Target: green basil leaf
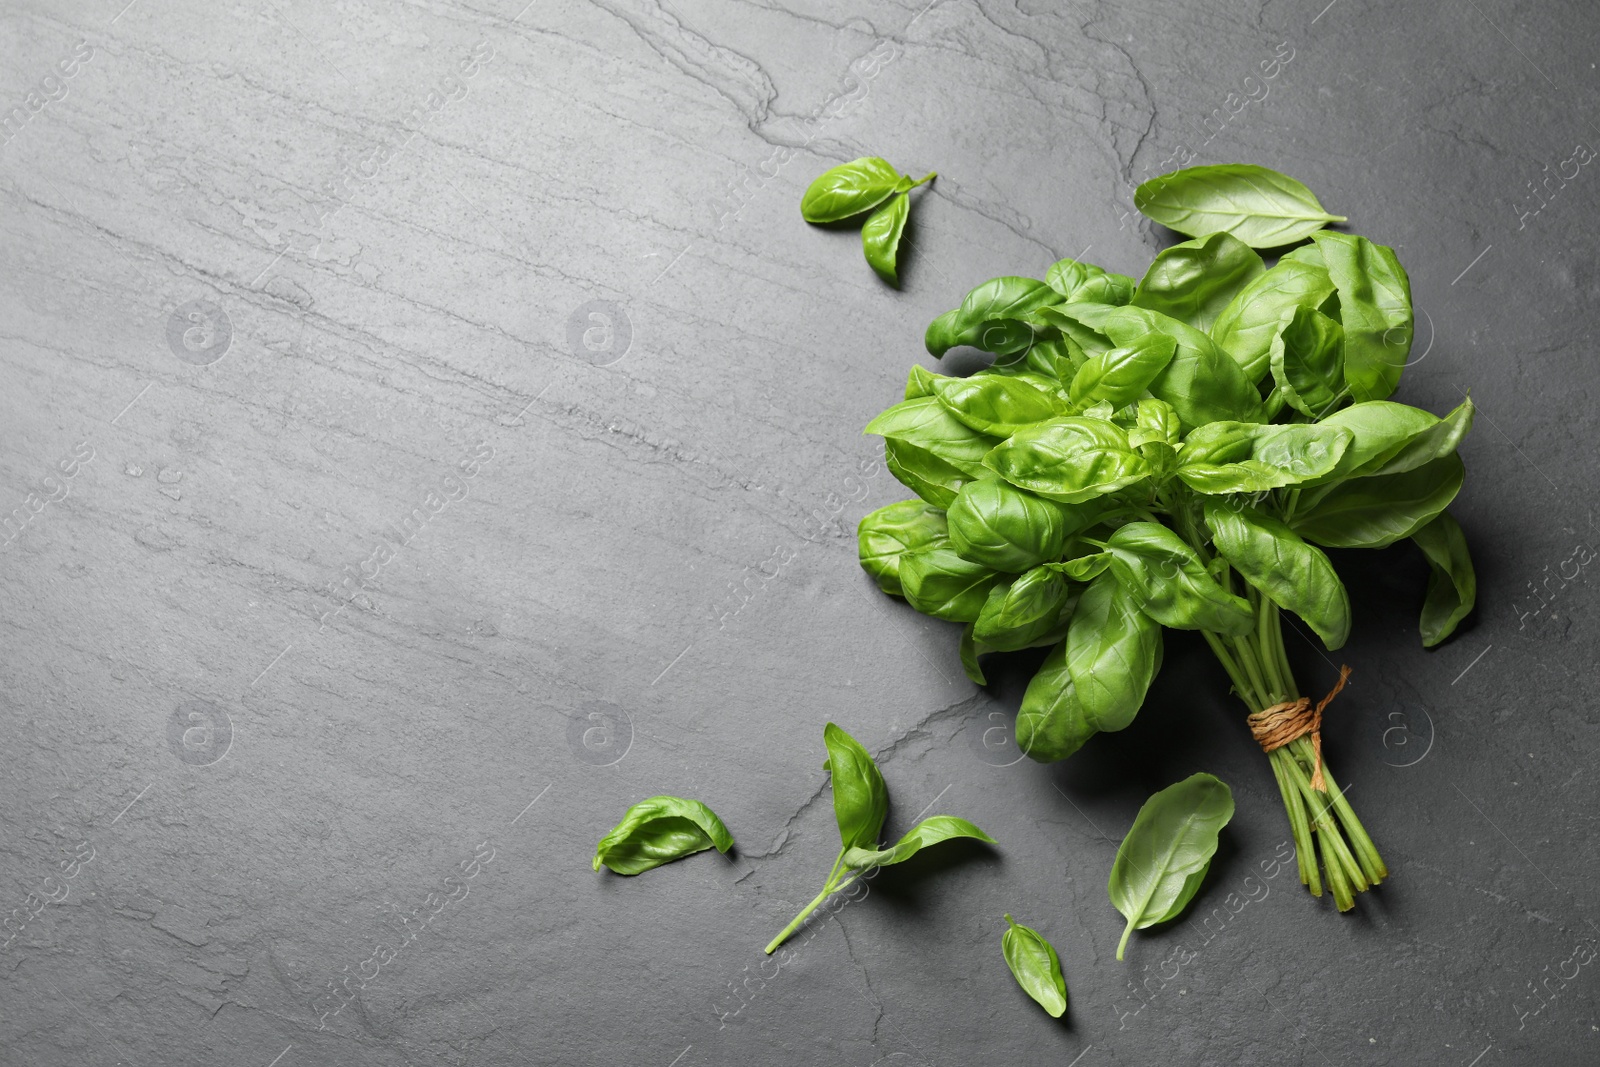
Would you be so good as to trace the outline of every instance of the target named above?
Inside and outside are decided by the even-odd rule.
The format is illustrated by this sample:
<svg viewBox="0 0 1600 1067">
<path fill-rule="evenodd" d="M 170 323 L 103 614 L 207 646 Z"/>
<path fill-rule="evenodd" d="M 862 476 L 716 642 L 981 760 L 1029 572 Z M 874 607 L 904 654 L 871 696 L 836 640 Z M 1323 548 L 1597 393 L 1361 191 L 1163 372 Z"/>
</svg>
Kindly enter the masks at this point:
<svg viewBox="0 0 1600 1067">
<path fill-rule="evenodd" d="M 961 488 L 971 480 L 970 476 L 929 452 L 905 442 L 889 438 L 885 440 L 885 465 L 894 477 L 924 500 L 938 508 L 947 508 L 953 504 Z"/>
<path fill-rule="evenodd" d="M 1209 499 L 1204 502 L 1204 514 L 1219 554 L 1251 584 L 1280 607 L 1297 615 L 1316 632 L 1330 651 L 1341 647 L 1348 638 L 1351 621 L 1348 594 L 1327 556 L 1280 520 L 1254 508 L 1238 506 L 1226 500 Z"/>
<path fill-rule="evenodd" d="M 598 842 L 592 868 L 598 872 L 602 864 L 617 874 L 634 875 L 703 850 L 714 848 L 725 854 L 733 845 L 733 838 L 720 818 L 700 801 L 663 795 L 648 798 L 631 806 L 617 825 Z"/>
<path fill-rule="evenodd" d="M 1104 401 L 1118 408 L 1137 400 L 1155 378 L 1172 359 L 1176 348 L 1176 340 L 1161 333 L 1151 333 L 1139 338 L 1129 346 L 1109 349 L 1085 361 L 1078 369 L 1071 382 L 1070 395 L 1072 403 L 1081 407 L 1095 401 Z"/>
<path fill-rule="evenodd" d="M 1087 509 L 1072 509 L 1043 499 L 991 476 L 965 484 L 948 511 L 951 547 L 968 560 L 999 571 L 1019 573 L 1060 555 L 1065 537 L 1093 521 Z"/>
<path fill-rule="evenodd" d="M 1412 538 L 1427 558 L 1431 572 L 1420 620 L 1420 629 L 1425 647 L 1436 646 L 1448 637 L 1473 609 L 1476 597 L 1476 577 L 1464 535 L 1459 525 L 1447 510 L 1413 533 Z"/>
<path fill-rule="evenodd" d="M 1358 401 L 1383 400 L 1393 393 L 1405 365 L 1413 338 L 1413 314 L 1408 276 L 1391 249 L 1355 235 L 1327 232 L 1314 235 L 1338 292 L 1344 336 L 1344 376 L 1353 397 Z"/>
<path fill-rule="evenodd" d="M 1047 939 L 1030 927 L 1015 922 L 1010 915 L 1006 914 L 1007 929 L 1002 938 L 1003 955 L 1018 985 L 1052 1017 L 1060 1018 L 1067 1008 L 1067 992 L 1057 952 Z"/>
<path fill-rule="evenodd" d="M 1052 632 L 1071 599 L 1070 587 L 1066 579 L 1051 569 L 1036 567 L 1008 583 L 995 583 L 973 625 L 974 640 L 996 651 L 1015 651 L 1035 645 L 1041 637 Z"/>
<path fill-rule="evenodd" d="M 1279 487 L 1299 484 L 1333 471 L 1352 438 L 1349 430 L 1324 424 L 1263 425 L 1239 422 L 1214 422 L 1197 428 L 1187 437 L 1178 453 L 1177 477 L 1196 491 L 1208 494 L 1259 492 Z"/>
<path fill-rule="evenodd" d="M 1116 305 L 1093 302 L 1073 302 L 1042 307 L 1031 313 L 1031 317 L 1061 333 L 1068 349 L 1085 359 L 1101 354 L 1115 346 L 1100 329 L 1109 313 L 1116 310 Z"/>
<path fill-rule="evenodd" d="M 1298 306 L 1286 315 L 1269 348 L 1272 377 L 1289 405 L 1313 420 L 1321 419 L 1346 397 L 1343 362 L 1343 330 L 1340 324 L 1313 309 Z"/>
<path fill-rule="evenodd" d="M 1042 763 L 1058 761 L 1071 756 L 1099 730 L 1089 719 L 1077 698 L 1066 660 L 1066 641 L 1062 640 L 1051 651 L 1028 685 L 1016 719 L 1015 733 L 1018 746 L 1029 758 Z"/>
<path fill-rule="evenodd" d="M 934 391 L 939 401 L 952 416 L 977 433 L 1006 437 L 1025 427 L 1065 413 L 1065 406 L 1053 390 L 1040 389 L 1030 380 L 1031 376 L 979 373 L 966 378 L 943 377 L 934 383 Z"/>
<path fill-rule="evenodd" d="M 1314 234 L 1329 222 L 1346 222 L 1346 217 L 1329 214 L 1306 186 L 1291 177 L 1258 165 L 1226 164 L 1188 168 L 1148 180 L 1135 189 L 1135 208 L 1155 221 L 1193 238 L 1224 231 L 1253 248 L 1274 248 L 1292 244 Z"/>
<path fill-rule="evenodd" d="M 1475 408 L 1469 397 L 1443 418 L 1434 422 L 1410 436 L 1399 446 L 1386 451 L 1351 472 L 1353 476 L 1365 476 L 1395 474 L 1411 470 L 1454 453 L 1472 426 Z"/>
<path fill-rule="evenodd" d="M 973 477 L 985 474 L 984 459 L 997 442 L 996 438 L 978 433 L 956 418 L 936 396 L 903 401 L 881 413 L 868 424 L 864 432 L 911 444 L 928 452 Z M 957 383 L 963 379 L 946 379 Z"/>
<path fill-rule="evenodd" d="M 1408 445 L 1438 425 L 1440 420 L 1430 413 L 1408 405 L 1387 401 L 1369 401 L 1356 404 L 1327 416 L 1321 421 L 1321 425 L 1339 427 L 1349 430 L 1353 438 L 1334 471 L 1324 481 L 1334 481 L 1374 472 Z"/>
<path fill-rule="evenodd" d="M 886 785 L 873 758 L 856 740 L 833 722 L 825 725 L 824 739 L 828 754 L 827 765 L 831 775 L 835 814 L 844 848 L 875 848 L 887 810 L 888 801 Z"/>
<path fill-rule="evenodd" d="M 1324 268 L 1286 258 L 1250 282 L 1219 315 L 1211 331 L 1212 338 L 1239 363 L 1252 383 L 1258 382 L 1268 373 L 1271 347 L 1285 314 L 1299 307 L 1316 309 L 1335 293 L 1335 286 Z"/>
<path fill-rule="evenodd" d="M 1251 632 L 1255 618 L 1247 602 L 1224 589 L 1207 570 L 1199 555 L 1173 531 L 1158 523 L 1136 522 L 1120 526 L 1107 541 L 1111 568 L 1118 582 L 1130 593 L 1142 612 L 1163 625 L 1179 629 L 1202 630 L 1235 635 Z"/>
<path fill-rule="evenodd" d="M 1172 405 L 1162 400 L 1151 398 L 1142 398 L 1137 402 L 1135 425 L 1129 432 L 1130 444 L 1137 448 L 1152 443 L 1161 443 L 1175 449 L 1180 445 L 1182 434 L 1181 420 Z"/>
<path fill-rule="evenodd" d="M 913 364 L 909 370 L 904 396 L 904 400 L 911 400 L 920 397 L 934 395 L 934 383 L 942 377 L 917 364 Z"/>
<path fill-rule="evenodd" d="M 814 223 L 830 223 L 844 220 L 869 211 L 895 194 L 903 176 L 886 161 L 876 157 L 862 157 L 827 170 L 811 183 L 802 198 L 801 211 L 806 221 Z"/>
<path fill-rule="evenodd" d="M 968 561 L 949 548 L 934 547 L 908 553 L 901 557 L 899 573 L 903 594 L 909 604 L 919 612 L 951 621 L 972 622 L 978 618 L 991 589 L 1002 577 L 986 566 Z"/>
<path fill-rule="evenodd" d="M 1135 597 L 1109 572 L 1094 579 L 1083 593 L 1069 623 L 1065 645 L 1067 668 L 1077 699 L 1087 723 L 1100 731 L 1118 731 L 1129 725 L 1137 713 L 1161 662 L 1161 625 L 1141 611 Z"/>
<path fill-rule="evenodd" d="M 1127 347 L 1152 332 L 1174 337 L 1176 346 L 1173 358 L 1148 387 L 1150 394 L 1171 404 L 1186 425 L 1193 427 L 1220 420 L 1266 421 L 1259 392 L 1235 361 L 1204 333 L 1166 315 L 1145 308 L 1126 307 L 1113 310 L 1104 320 L 1104 331 L 1116 345 Z"/>
<path fill-rule="evenodd" d="M 898 286 L 897 269 L 897 251 L 909 214 L 909 194 L 900 191 L 871 215 L 863 226 L 862 233 L 863 249 L 866 260 L 880 276 L 892 284 Z"/>
<path fill-rule="evenodd" d="M 1253 249 L 1229 234 L 1220 232 L 1165 248 L 1157 255 L 1141 281 L 1130 303 L 1165 314 L 1208 334 L 1221 313 L 1244 288 L 1266 270 L 1261 258 Z"/>
<path fill-rule="evenodd" d="M 844 854 L 844 866 L 850 869 L 860 870 L 897 864 L 908 859 L 924 848 L 944 841 L 956 839 L 973 839 L 992 844 L 997 843 L 990 836 L 970 822 L 956 817 L 940 815 L 923 820 L 906 833 L 895 845 L 883 850 L 868 849 L 863 847 L 847 848 Z"/>
<path fill-rule="evenodd" d="M 1077 582 L 1089 582 L 1110 568 L 1112 560 L 1112 553 L 1105 551 L 1080 556 L 1070 560 L 1054 563 L 1046 563 L 1041 566 Z"/>
<path fill-rule="evenodd" d="M 1278 260 L 1278 264 L 1289 263 L 1296 263 L 1315 267 L 1325 272 L 1327 268 L 1321 249 L 1314 243 L 1300 246 L 1286 253 Z"/>
<path fill-rule="evenodd" d="M 1067 503 L 1078 503 L 1108 494 L 1148 477 L 1151 469 L 1144 458 L 1130 448 L 1126 431 L 1112 423 L 1099 419 L 1070 416 L 1050 420 L 1025 428 L 998 445 L 987 456 L 984 463 L 1009 483 L 1051 500 Z"/>
<path fill-rule="evenodd" d="M 959 653 L 964 672 L 973 683 L 981 687 L 987 685 L 987 681 L 979 662 L 979 656 L 992 650 L 977 641 L 974 634 L 974 623 L 968 623 L 964 626 L 959 646 Z"/>
<path fill-rule="evenodd" d="M 948 544 L 949 536 L 945 513 L 918 499 L 892 503 L 865 516 L 858 525 L 858 548 L 860 565 L 873 577 L 884 592 L 903 596 L 899 573 L 900 560 L 908 553 Z"/>
<path fill-rule="evenodd" d="M 1064 383 L 1069 381 L 1076 368 L 1076 362 L 1071 346 L 1065 338 L 1042 335 L 1024 352 L 1021 361 L 1014 356 L 998 357 L 994 366 L 987 369 L 991 372 L 1011 373 L 1030 378 L 1048 379 L 1051 390 L 1058 390 Z"/>
<path fill-rule="evenodd" d="M 1121 961 L 1131 933 L 1176 918 L 1195 895 L 1218 847 L 1220 832 L 1233 817 L 1234 803 L 1228 785 L 1210 774 L 1199 773 L 1156 793 L 1143 805 L 1118 851 L 1107 886 L 1111 901 L 1128 921 L 1116 954 Z"/>
<path fill-rule="evenodd" d="M 935 319 L 925 335 L 925 344 L 930 354 L 940 357 L 951 348 L 960 345 L 979 347 L 992 352 L 1014 352 L 1032 343 L 1032 335 L 1006 334 L 1006 343 L 984 338 L 985 332 L 1004 331 L 1007 320 L 1020 320 L 1037 309 L 1060 300 L 1059 294 L 1044 282 L 1015 276 L 1003 276 L 986 281 L 968 293 L 958 308 Z"/>
<path fill-rule="evenodd" d="M 1084 263 L 1068 258 L 1059 261 L 1046 271 L 1045 280 L 1065 301 L 1092 301 L 1121 306 L 1128 303 L 1136 288 L 1136 281 L 1129 276 L 1108 272 L 1096 265 Z"/>
<path fill-rule="evenodd" d="M 1448 506 L 1460 490 L 1465 473 L 1460 457 L 1450 454 L 1403 473 L 1355 478 L 1304 492 L 1290 525 L 1305 538 L 1323 546 L 1353 548 L 1381 548 L 1414 534 Z"/>
</svg>

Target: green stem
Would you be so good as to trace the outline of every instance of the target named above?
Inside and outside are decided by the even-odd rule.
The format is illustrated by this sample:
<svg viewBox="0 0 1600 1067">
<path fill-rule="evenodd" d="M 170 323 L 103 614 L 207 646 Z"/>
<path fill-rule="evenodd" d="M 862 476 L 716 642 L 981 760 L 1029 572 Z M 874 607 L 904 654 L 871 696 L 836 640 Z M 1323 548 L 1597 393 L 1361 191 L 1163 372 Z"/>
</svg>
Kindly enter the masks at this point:
<svg viewBox="0 0 1600 1067">
<path fill-rule="evenodd" d="M 1252 589 L 1252 598 L 1257 600 L 1257 642 L 1260 650 L 1262 669 L 1271 691 L 1263 693 L 1273 704 L 1285 699 L 1289 688 L 1284 679 L 1282 661 L 1277 651 L 1273 633 L 1277 621 L 1271 612 L 1272 602 L 1266 597 L 1261 595 Z"/>
<path fill-rule="evenodd" d="M 1269 761 L 1278 784 L 1290 822 L 1292 835 L 1295 842 L 1297 863 L 1300 880 L 1314 896 L 1321 896 L 1322 888 L 1320 876 L 1316 863 L 1311 834 L 1304 808 L 1283 764 L 1289 757 L 1280 748 L 1269 755 Z"/>
<path fill-rule="evenodd" d="M 816 908 L 820 906 L 828 897 L 852 884 L 859 875 L 841 880 L 839 874 L 844 858 L 844 850 L 841 850 L 823 890 L 806 905 L 794 918 L 764 949 L 765 954 L 771 954 L 795 933 Z"/>
<path fill-rule="evenodd" d="M 1134 929 L 1134 922 L 1131 918 L 1127 923 L 1117 949 L 1116 957 L 1118 961 L 1124 960 L 1124 951 L 1127 944 Z"/>
<path fill-rule="evenodd" d="M 931 181 L 937 177 L 937 172 L 931 172 L 921 179 L 913 183 L 909 188 L 915 188 L 923 184 Z"/>
</svg>

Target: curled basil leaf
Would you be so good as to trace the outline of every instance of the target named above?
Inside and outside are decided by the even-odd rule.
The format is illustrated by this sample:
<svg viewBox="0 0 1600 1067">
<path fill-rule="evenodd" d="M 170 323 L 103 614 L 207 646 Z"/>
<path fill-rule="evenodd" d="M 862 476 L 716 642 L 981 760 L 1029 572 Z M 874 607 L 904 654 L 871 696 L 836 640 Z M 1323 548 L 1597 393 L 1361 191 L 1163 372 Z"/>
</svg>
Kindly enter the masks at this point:
<svg viewBox="0 0 1600 1067">
<path fill-rule="evenodd" d="M 834 808 L 843 848 L 875 847 L 887 810 L 888 801 L 886 784 L 873 758 L 855 739 L 830 721 L 824 728 L 824 740 L 828 755 L 827 766 L 831 776 Z"/>
<path fill-rule="evenodd" d="M 970 476 L 924 449 L 893 438 L 885 438 L 885 465 L 893 476 L 927 502 L 939 508 L 948 508 L 956 499 L 961 488 L 970 480 Z"/>
<path fill-rule="evenodd" d="M 1141 281 L 1130 304 L 1165 314 L 1198 330 L 1209 333 L 1222 312 L 1238 294 L 1265 270 L 1260 256 L 1247 245 L 1225 232 L 1218 232 L 1166 248 L 1157 255 Z"/>
<path fill-rule="evenodd" d="M 986 471 L 983 460 L 997 442 L 996 438 L 975 431 L 956 418 L 936 396 L 925 396 L 903 401 L 882 412 L 867 425 L 864 432 L 907 443 L 928 452 L 972 477 L 982 476 Z M 943 383 L 935 382 L 936 389 Z"/>
<path fill-rule="evenodd" d="M 592 866 L 597 872 L 603 864 L 618 875 L 633 875 L 713 847 L 725 854 L 733 845 L 733 838 L 719 817 L 700 801 L 662 795 L 648 798 L 631 806 L 618 824 L 598 842 Z"/>
<path fill-rule="evenodd" d="M 1323 420 L 1323 425 L 1343 426 L 1351 431 L 1354 440 L 1339 465 L 1325 481 L 1405 472 L 1454 453 L 1472 425 L 1476 407 L 1469 398 L 1442 419 L 1415 407 L 1387 401 L 1374 401 L 1354 405 Z"/>
<path fill-rule="evenodd" d="M 1165 334 L 1151 333 L 1138 338 L 1128 346 L 1109 349 L 1088 359 L 1078 368 L 1070 386 L 1071 403 L 1080 407 L 1095 402 L 1103 402 L 1120 407 L 1137 400 L 1172 359 L 1176 348 L 1176 340 Z"/>
<path fill-rule="evenodd" d="M 1476 597 L 1476 577 L 1463 532 L 1454 518 L 1446 510 L 1415 532 L 1411 537 L 1425 555 L 1430 567 L 1430 576 L 1420 622 L 1423 644 L 1427 647 L 1436 646 L 1448 637 L 1473 609 Z"/>
<path fill-rule="evenodd" d="M 1413 336 L 1413 315 L 1408 276 L 1391 249 L 1355 235 L 1325 232 L 1314 236 L 1339 295 L 1340 317 L 1344 332 L 1344 367 L 1346 383 L 1356 401 L 1384 400 L 1393 393 L 1407 360 Z"/>
<path fill-rule="evenodd" d="M 1118 582 L 1130 593 L 1144 613 L 1163 625 L 1180 629 L 1202 630 L 1235 635 L 1251 632 L 1255 618 L 1247 602 L 1222 588 L 1210 574 L 1198 554 L 1173 531 L 1158 523 L 1136 522 L 1120 526 L 1106 542 L 1111 566 Z"/>
<path fill-rule="evenodd" d="M 814 223 L 838 222 L 867 212 L 895 195 L 903 176 L 885 160 L 877 157 L 862 157 L 830 169 L 815 179 L 806 190 L 801 203 L 802 214 L 806 221 Z"/>
<path fill-rule="evenodd" d="M 906 554 L 927 548 L 943 546 L 950 540 L 944 512 L 919 499 L 897 502 L 878 509 L 863 518 L 858 526 L 858 550 L 860 564 L 887 594 L 903 595 L 899 574 L 900 561 Z"/>
<path fill-rule="evenodd" d="M 1037 309 L 1059 301 L 1060 295 L 1043 281 L 1013 276 L 1003 276 L 986 281 L 969 292 L 959 307 L 936 318 L 925 333 L 925 345 L 930 354 L 940 357 L 951 348 L 960 345 L 975 346 L 995 353 L 1020 351 L 1034 342 L 1033 332 L 1019 325 L 1007 332 L 1007 320 L 1020 320 Z"/>
<path fill-rule="evenodd" d="M 1080 503 L 1111 493 L 1148 477 L 1152 471 L 1141 455 L 1131 449 L 1126 431 L 1109 421 L 1069 415 L 1026 427 L 995 447 L 985 458 L 986 466 L 1008 482 L 1043 497 L 1063 503 Z"/>
<path fill-rule="evenodd" d="M 934 395 L 934 383 L 942 377 L 917 364 L 913 364 L 909 371 L 903 399 L 910 400 L 921 397 Z"/>
<path fill-rule="evenodd" d="M 1108 883 L 1109 898 L 1128 921 L 1117 950 L 1117 960 L 1122 960 L 1131 933 L 1176 918 L 1196 894 L 1218 846 L 1220 833 L 1234 815 L 1234 804 L 1229 786 L 1210 774 L 1200 773 L 1157 792 L 1144 804 L 1118 850 Z"/>
<path fill-rule="evenodd" d="M 1043 637 L 1057 629 L 1059 619 L 1072 598 L 1067 580 L 1053 570 L 1039 566 L 1008 583 L 995 583 L 973 625 L 974 640 L 995 651 L 1014 651 L 1034 646 Z"/>
<path fill-rule="evenodd" d="M 899 192 L 869 217 L 862 230 L 863 252 L 867 261 L 879 275 L 892 284 L 898 286 L 897 267 L 898 248 L 909 214 L 909 193 Z"/>
<path fill-rule="evenodd" d="M 1299 484 L 1333 471 L 1352 438 L 1348 430 L 1323 424 L 1264 425 L 1238 422 L 1215 422 L 1197 428 L 1185 440 L 1178 454 L 1177 476 L 1193 489 L 1206 494 L 1246 493 Z"/>
<path fill-rule="evenodd" d="M 1330 651 L 1341 647 L 1348 638 L 1351 622 L 1348 594 L 1327 556 L 1280 520 L 1252 507 L 1238 506 L 1226 500 L 1208 499 L 1204 505 L 1204 516 L 1218 552 L 1244 579 L 1282 608 L 1298 615 L 1316 632 Z"/>
<path fill-rule="evenodd" d="M 1271 344 L 1270 361 L 1273 379 L 1288 405 L 1313 420 L 1321 418 L 1348 396 L 1345 389 L 1342 352 L 1344 334 L 1340 324 L 1315 310 L 1300 307 L 1287 314 Z"/>
<path fill-rule="evenodd" d="M 1060 1018 L 1067 1008 L 1067 992 L 1058 955 L 1053 946 L 1036 930 L 1018 923 L 1008 913 L 1004 917 L 1008 925 L 1002 939 L 1003 954 L 1009 968 L 1019 986 L 1052 1017 Z"/>
<path fill-rule="evenodd" d="M 1134 278 L 1109 272 L 1098 266 L 1068 258 L 1059 261 L 1046 271 L 1045 280 L 1065 301 L 1089 301 L 1118 306 L 1127 304 L 1132 297 L 1137 284 Z"/>
<path fill-rule="evenodd" d="M 899 573 L 903 594 L 909 604 L 919 612 L 951 621 L 972 622 L 978 618 L 993 586 L 1001 580 L 1001 576 L 989 568 L 969 561 L 947 548 L 935 546 L 901 556 Z"/>
<path fill-rule="evenodd" d="M 1238 362 L 1251 382 L 1259 382 L 1268 373 L 1271 347 L 1285 315 L 1297 308 L 1317 309 L 1335 293 L 1335 286 L 1323 267 L 1285 258 L 1250 282 L 1219 315 L 1211 331 L 1212 338 Z"/>
<path fill-rule="evenodd" d="M 962 557 L 1002 572 L 1019 573 L 1060 555 L 1065 536 L 1091 521 L 1088 516 L 1041 498 L 992 476 L 965 484 L 948 511 L 951 545 Z M 1069 518 L 1077 521 L 1069 530 Z"/>
<path fill-rule="evenodd" d="M 923 820 L 906 833 L 895 845 L 883 850 L 854 847 L 848 848 L 844 854 L 844 867 L 851 869 L 864 869 L 898 864 L 910 858 L 922 849 L 947 840 L 967 838 L 994 844 L 994 839 L 970 822 L 956 817 L 939 815 Z"/>
<path fill-rule="evenodd" d="M 1412 535 L 1444 510 L 1460 490 L 1464 477 L 1464 467 L 1458 455 L 1450 454 L 1403 473 L 1362 477 L 1305 491 L 1290 524 L 1303 538 L 1328 547 L 1361 548 L 1381 548 Z"/>
<path fill-rule="evenodd" d="M 1344 222 L 1346 217 L 1328 214 L 1308 187 L 1286 175 L 1261 166 L 1245 164 L 1225 164 L 1187 168 L 1143 182 L 1135 191 L 1135 207 L 1149 218 L 1183 234 L 1196 237 L 1219 232 L 1228 233 L 1253 248 L 1276 248 L 1303 240 L 1330 222 Z"/>
<path fill-rule="evenodd" d="M 957 420 L 978 433 L 1000 437 L 1007 437 L 1023 428 L 1065 413 L 1065 406 L 1051 388 L 1041 388 L 1034 383 L 1032 374 L 1026 372 L 1016 375 L 978 373 L 966 378 L 945 377 L 933 382 L 935 394 L 939 401 Z"/>
<path fill-rule="evenodd" d="M 1150 394 L 1171 404 L 1186 425 L 1194 427 L 1218 420 L 1265 421 L 1260 395 L 1239 365 L 1204 333 L 1166 315 L 1143 308 L 1128 307 L 1115 309 L 1103 319 L 1103 331 L 1116 345 L 1128 347 L 1152 331 L 1175 338 L 1175 356 L 1148 386 Z"/>
</svg>

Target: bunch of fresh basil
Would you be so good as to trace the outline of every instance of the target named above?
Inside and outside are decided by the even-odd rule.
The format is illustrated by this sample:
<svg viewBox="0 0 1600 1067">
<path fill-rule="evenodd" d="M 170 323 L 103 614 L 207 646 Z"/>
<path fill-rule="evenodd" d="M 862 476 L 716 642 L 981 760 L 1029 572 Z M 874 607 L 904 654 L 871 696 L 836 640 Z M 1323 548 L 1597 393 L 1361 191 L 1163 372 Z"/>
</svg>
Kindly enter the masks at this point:
<svg viewBox="0 0 1600 1067">
<path fill-rule="evenodd" d="M 860 562 L 884 590 L 930 615 L 962 624 L 961 657 L 969 677 L 983 685 L 982 655 L 1034 647 L 1051 649 L 1025 693 L 1017 723 L 1017 742 L 1036 761 L 1063 760 L 1099 731 L 1121 730 L 1137 715 L 1161 662 L 1163 626 L 1201 632 L 1253 712 L 1300 697 L 1284 651 L 1279 611 L 1295 613 L 1332 650 L 1344 644 L 1352 624 L 1346 590 L 1323 548 L 1380 548 L 1411 537 L 1433 569 L 1420 623 L 1425 646 L 1442 642 L 1473 607 L 1476 581 L 1461 530 L 1446 509 L 1462 485 L 1463 465 L 1455 450 L 1473 421 L 1470 399 L 1443 417 L 1389 400 L 1409 356 L 1413 319 L 1408 277 L 1390 248 L 1322 226 L 1336 220 L 1301 183 L 1262 166 L 1194 167 L 1141 185 L 1135 201 L 1156 220 L 1195 237 L 1160 252 L 1140 280 L 1069 259 L 1048 268 L 1043 279 L 1004 276 L 982 283 L 927 328 L 926 347 L 935 358 L 960 345 L 993 353 L 993 365 L 962 379 L 912 367 L 903 399 L 867 425 L 885 441 L 887 467 L 919 498 L 882 507 L 859 524 Z M 1321 895 L 1317 853 L 1339 909 L 1388 874 L 1377 850 L 1307 737 L 1269 754 L 1296 840 L 1302 881 Z M 1256 249 L 1309 239 L 1268 264 Z M 1320 765 L 1325 789 L 1312 787 Z"/>
</svg>

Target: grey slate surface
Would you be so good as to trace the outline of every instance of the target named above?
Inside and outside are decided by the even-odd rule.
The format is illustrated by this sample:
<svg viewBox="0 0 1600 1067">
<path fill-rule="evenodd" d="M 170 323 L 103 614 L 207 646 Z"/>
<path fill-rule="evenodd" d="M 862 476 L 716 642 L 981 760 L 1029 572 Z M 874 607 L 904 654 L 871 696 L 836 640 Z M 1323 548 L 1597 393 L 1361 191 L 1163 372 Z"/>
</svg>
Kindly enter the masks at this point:
<svg viewBox="0 0 1600 1067">
<path fill-rule="evenodd" d="M 0 146 L 0 515 L 14 516 L 0 558 L 0 915 L 0 1064 L 1062 1064 L 1581 1064 L 1599 1062 L 1596 868 L 1595 315 L 1600 177 L 1573 150 L 1598 144 L 1595 12 L 1580 2 L 1062 4 L 503 0 L 420 4 L 25 0 L 0 7 Z M 1357 609 L 1352 686 L 1330 716 L 1326 749 L 1394 872 L 1350 917 L 1310 898 L 1273 859 L 1289 835 L 1272 780 L 1203 646 L 1174 639 L 1146 713 L 1062 766 L 1040 767 L 999 745 L 1027 675 L 1022 663 L 980 693 L 960 675 L 955 631 L 880 595 L 855 566 L 854 522 L 902 495 L 859 427 L 897 396 L 927 321 L 989 275 L 1034 272 L 1072 253 L 1136 275 L 1171 236 L 1131 216 L 1131 187 L 1186 147 L 1202 162 L 1254 160 L 1297 175 L 1410 268 L 1420 320 L 1402 399 L 1442 412 L 1470 390 L 1480 406 L 1460 515 L 1482 582 L 1476 621 L 1431 654 L 1414 633 L 1426 567 L 1411 548 L 1341 557 Z M 781 967 L 758 950 L 819 886 L 835 848 L 819 735 L 833 718 L 880 755 L 900 830 L 927 804 L 985 826 L 1003 846 L 952 850 L 877 877 L 866 897 L 807 927 Z M 1104 884 L 1117 841 L 1148 793 L 1200 768 L 1232 783 L 1240 808 L 1190 922 L 1138 937 L 1123 965 Z M 795 206 L 811 176 L 864 152 L 942 177 L 918 195 L 902 293 L 875 280 L 853 234 L 805 227 Z M 741 843 L 628 881 L 589 871 L 592 844 L 630 802 L 659 791 L 703 797 Z M 1054 1023 L 1012 985 L 998 949 L 1005 910 L 1049 935 L 1062 953 L 1072 1007 Z M 1308 689 L 1330 681 L 1334 666 L 1305 644 L 1293 651 Z"/>
</svg>

